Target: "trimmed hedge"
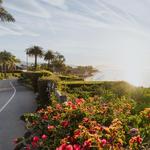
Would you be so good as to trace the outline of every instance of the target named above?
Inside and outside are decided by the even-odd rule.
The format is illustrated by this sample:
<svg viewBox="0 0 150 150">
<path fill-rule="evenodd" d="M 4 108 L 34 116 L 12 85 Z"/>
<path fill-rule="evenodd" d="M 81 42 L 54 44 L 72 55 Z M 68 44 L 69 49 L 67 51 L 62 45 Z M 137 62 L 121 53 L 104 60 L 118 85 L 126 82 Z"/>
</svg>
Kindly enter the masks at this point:
<svg viewBox="0 0 150 150">
<path fill-rule="evenodd" d="M 50 76 L 53 74 L 51 72 L 47 71 L 38 71 L 32 72 L 34 71 L 30 71 L 26 72 L 23 72 L 21 75 L 20 81 L 21 80 L 26 83 L 31 85 L 33 88 L 35 93 L 36 92 L 38 91 L 38 81 L 41 77 L 46 76 Z"/>
<path fill-rule="evenodd" d="M 59 81 L 60 81 L 60 79 L 54 75 L 53 75 L 49 77 L 43 77 L 38 80 L 38 94 L 39 92 L 38 103 L 40 107 L 48 106 L 47 105 L 49 104 L 50 106 L 51 102 L 51 96 L 54 91 L 53 91 L 56 87 L 57 86 Z M 48 85 L 49 83 L 49 87 Z"/>
<path fill-rule="evenodd" d="M 69 94 L 74 94 L 75 92 L 75 96 L 84 97 L 84 98 L 93 96 L 98 95 L 102 95 L 102 94 L 107 92 L 110 91 L 116 95 L 116 96 L 120 97 L 124 95 L 131 95 L 131 94 L 135 89 L 135 87 L 131 85 L 126 82 L 122 81 L 73 81 L 71 82 L 61 82 L 61 91 L 66 92 Z"/>
<path fill-rule="evenodd" d="M 6 77 L 5 78 L 5 74 L 4 73 L 0 73 L 0 80 L 2 80 L 6 78 L 11 78 L 15 77 L 19 78 L 17 77 L 20 77 L 21 73 L 6 73 Z"/>
<path fill-rule="evenodd" d="M 70 76 L 58 75 L 59 78 L 63 81 L 84 81 L 84 79 L 76 76 Z"/>
</svg>

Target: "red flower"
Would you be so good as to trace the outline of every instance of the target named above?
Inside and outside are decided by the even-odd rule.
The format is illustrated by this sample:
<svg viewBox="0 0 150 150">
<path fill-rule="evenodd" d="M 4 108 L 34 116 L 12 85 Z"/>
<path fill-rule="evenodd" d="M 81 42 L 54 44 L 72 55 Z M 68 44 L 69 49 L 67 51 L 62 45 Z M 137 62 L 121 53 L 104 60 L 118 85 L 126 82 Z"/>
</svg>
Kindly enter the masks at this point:
<svg viewBox="0 0 150 150">
<path fill-rule="evenodd" d="M 37 143 L 35 142 L 31 142 L 32 147 L 35 148 L 37 147 Z"/>
<path fill-rule="evenodd" d="M 56 104 L 56 109 L 61 110 L 62 108 L 63 107 L 59 104 Z"/>
<path fill-rule="evenodd" d="M 38 142 L 39 141 L 39 137 L 38 136 L 34 136 L 33 138 L 33 142 Z"/>
<path fill-rule="evenodd" d="M 73 104 L 72 101 L 67 101 L 66 104 L 67 106 L 71 106 Z"/>
<path fill-rule="evenodd" d="M 86 117 L 84 117 L 83 120 L 84 123 L 86 123 L 90 120 Z"/>
<path fill-rule="evenodd" d="M 80 136 L 81 132 L 80 130 L 76 130 L 74 133 L 74 138 L 76 138 Z"/>
<path fill-rule="evenodd" d="M 139 136 L 137 136 L 137 141 L 140 145 L 142 143 L 143 139 Z"/>
<path fill-rule="evenodd" d="M 26 146 L 25 150 L 31 150 L 30 145 L 26 145 Z"/>
<path fill-rule="evenodd" d="M 68 122 L 70 121 L 65 121 L 61 122 L 61 124 L 64 128 L 68 127 L 70 123 Z"/>
<path fill-rule="evenodd" d="M 43 115 L 42 119 L 44 120 L 48 120 L 48 115 Z"/>
<path fill-rule="evenodd" d="M 82 99 L 77 99 L 75 100 L 77 104 L 77 105 L 81 105 L 84 101 L 84 99 L 80 98 Z"/>
<path fill-rule="evenodd" d="M 73 109 L 77 109 L 76 105 L 72 104 L 71 107 Z"/>
<path fill-rule="evenodd" d="M 47 135 L 43 134 L 42 137 L 43 140 L 46 140 L 47 139 Z"/>
<path fill-rule="evenodd" d="M 81 146 L 77 144 L 74 144 L 73 146 L 74 150 L 81 150 Z"/>
</svg>

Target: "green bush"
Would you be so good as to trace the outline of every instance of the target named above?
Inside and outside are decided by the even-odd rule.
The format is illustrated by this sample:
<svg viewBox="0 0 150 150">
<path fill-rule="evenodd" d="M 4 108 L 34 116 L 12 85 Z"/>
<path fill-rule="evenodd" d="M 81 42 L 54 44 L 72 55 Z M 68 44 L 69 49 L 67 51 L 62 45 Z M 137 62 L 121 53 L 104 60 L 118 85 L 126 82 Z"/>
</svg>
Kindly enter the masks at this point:
<svg viewBox="0 0 150 150">
<path fill-rule="evenodd" d="M 21 74 L 20 72 L 15 72 L 11 73 L 6 73 L 6 77 L 4 73 L 0 73 L 0 80 L 4 79 L 5 78 L 9 79 L 14 78 L 14 77 L 19 78 Z"/>
<path fill-rule="evenodd" d="M 43 77 L 38 80 L 38 90 L 39 96 L 37 100 L 39 107 L 44 107 L 51 104 L 51 100 L 50 98 L 52 94 L 54 89 L 52 89 L 56 87 L 56 86 L 60 79 L 53 75 L 49 77 Z M 55 87 L 51 87 L 54 86 L 55 86 Z M 49 87 L 48 85 L 49 83 Z"/>
<path fill-rule="evenodd" d="M 36 92 L 38 91 L 38 81 L 41 77 L 46 76 L 50 76 L 53 74 L 51 72 L 47 71 L 38 71 L 32 72 L 34 71 L 27 71 L 29 72 L 24 72 L 21 74 L 21 78 L 20 79 L 26 83 L 31 85 L 33 88 L 35 93 Z"/>
<path fill-rule="evenodd" d="M 85 79 L 75 76 L 70 76 L 58 75 L 59 78 L 63 81 L 83 81 Z"/>
</svg>

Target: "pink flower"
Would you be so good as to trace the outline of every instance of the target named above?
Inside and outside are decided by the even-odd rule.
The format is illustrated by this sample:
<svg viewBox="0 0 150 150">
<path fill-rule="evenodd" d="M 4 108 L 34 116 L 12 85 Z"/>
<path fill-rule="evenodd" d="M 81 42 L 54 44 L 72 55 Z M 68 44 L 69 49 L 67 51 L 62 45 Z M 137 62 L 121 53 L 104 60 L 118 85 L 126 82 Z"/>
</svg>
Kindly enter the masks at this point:
<svg viewBox="0 0 150 150">
<path fill-rule="evenodd" d="M 102 145 L 106 145 L 107 141 L 106 139 L 102 139 L 101 141 Z"/>
<path fill-rule="evenodd" d="M 67 145 L 65 148 L 65 150 L 74 150 L 72 145 Z"/>
<path fill-rule="evenodd" d="M 68 122 L 70 121 L 65 121 L 61 122 L 61 124 L 64 128 L 68 127 L 70 123 Z"/>
<path fill-rule="evenodd" d="M 47 139 L 47 135 L 43 134 L 42 137 L 43 140 L 46 140 Z"/>
<path fill-rule="evenodd" d="M 84 142 L 83 147 L 90 147 L 91 145 L 91 141 L 88 141 L 88 140 Z"/>
<path fill-rule="evenodd" d="M 65 150 L 66 144 L 63 144 L 57 148 L 55 149 L 58 150 Z"/>
<path fill-rule="evenodd" d="M 73 146 L 74 150 L 81 150 L 81 146 L 77 144 L 74 144 Z"/>
<path fill-rule="evenodd" d="M 38 142 L 39 141 L 39 137 L 38 136 L 34 136 L 33 138 L 33 142 Z"/>
</svg>

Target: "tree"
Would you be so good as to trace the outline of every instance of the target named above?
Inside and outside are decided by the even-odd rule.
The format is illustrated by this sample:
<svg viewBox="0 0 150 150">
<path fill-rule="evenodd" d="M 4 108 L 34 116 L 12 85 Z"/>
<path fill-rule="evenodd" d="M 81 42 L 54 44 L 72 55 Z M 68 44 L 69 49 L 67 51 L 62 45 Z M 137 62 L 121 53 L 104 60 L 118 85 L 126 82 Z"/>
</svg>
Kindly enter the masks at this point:
<svg viewBox="0 0 150 150">
<path fill-rule="evenodd" d="M 48 69 L 50 69 L 50 67 L 51 63 L 55 56 L 52 50 L 48 50 L 45 54 L 44 56 L 44 60 L 47 61 L 48 61 Z"/>
<path fill-rule="evenodd" d="M 0 0 L 0 19 L 2 22 L 6 22 L 4 21 L 9 22 L 14 22 L 15 20 L 11 14 L 7 11 L 6 11 L 4 7 L 2 7 L 2 2 L 4 1 Z"/>
<path fill-rule="evenodd" d="M 8 53 L 5 49 L 4 51 L 1 51 L 0 54 L 0 59 L 1 71 L 4 72 L 6 78 L 6 73 L 8 70 L 9 68 L 11 71 L 14 70 L 14 68 L 17 62 L 18 63 L 21 61 L 18 59 L 13 55 L 9 52 Z"/>
<path fill-rule="evenodd" d="M 61 72 L 65 65 L 64 63 L 65 61 L 65 57 L 61 54 L 57 52 L 56 52 L 54 56 L 54 59 L 52 61 L 53 71 L 56 72 L 54 71 L 58 72 Z"/>
<path fill-rule="evenodd" d="M 13 71 L 16 69 L 16 64 L 21 62 L 19 58 L 18 60 L 15 55 L 14 57 L 13 54 L 10 59 L 10 63 L 9 68 L 12 72 Z"/>
<path fill-rule="evenodd" d="M 34 57 L 35 58 L 34 69 L 37 70 L 37 59 L 38 57 L 42 57 L 43 55 L 43 48 L 42 48 L 38 46 L 33 46 L 27 49 L 26 50 L 26 54 L 30 56 L 30 57 Z"/>
</svg>

